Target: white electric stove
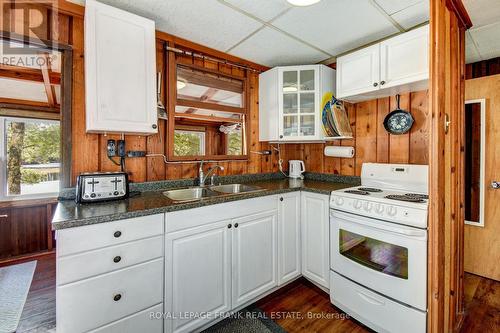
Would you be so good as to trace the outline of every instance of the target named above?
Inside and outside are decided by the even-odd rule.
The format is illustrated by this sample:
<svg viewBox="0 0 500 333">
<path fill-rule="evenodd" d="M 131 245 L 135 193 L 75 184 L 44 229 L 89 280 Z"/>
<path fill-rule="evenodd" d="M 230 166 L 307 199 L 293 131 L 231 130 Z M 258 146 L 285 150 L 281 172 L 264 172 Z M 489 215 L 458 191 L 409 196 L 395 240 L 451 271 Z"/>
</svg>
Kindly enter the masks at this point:
<svg viewBox="0 0 500 333">
<path fill-rule="evenodd" d="M 331 279 L 330 290 L 332 303 L 375 330 L 381 332 L 425 332 L 427 304 L 426 300 L 427 260 L 428 167 L 423 165 L 411 165 L 364 163 L 362 167 L 361 186 L 332 191 L 330 201 L 330 254 Z"/>
</svg>

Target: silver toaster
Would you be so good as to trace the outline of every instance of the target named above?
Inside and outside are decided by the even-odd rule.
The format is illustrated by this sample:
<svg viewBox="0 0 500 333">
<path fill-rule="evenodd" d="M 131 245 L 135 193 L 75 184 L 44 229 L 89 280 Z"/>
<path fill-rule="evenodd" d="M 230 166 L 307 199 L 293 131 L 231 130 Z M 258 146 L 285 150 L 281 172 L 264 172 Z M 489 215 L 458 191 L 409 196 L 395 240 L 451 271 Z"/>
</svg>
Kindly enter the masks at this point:
<svg viewBox="0 0 500 333">
<path fill-rule="evenodd" d="M 77 203 L 85 203 L 105 201 L 121 199 L 127 198 L 129 195 L 128 177 L 127 173 L 121 172 L 100 172 L 96 173 L 85 173 L 78 176 L 76 190 L 76 199 Z"/>
</svg>

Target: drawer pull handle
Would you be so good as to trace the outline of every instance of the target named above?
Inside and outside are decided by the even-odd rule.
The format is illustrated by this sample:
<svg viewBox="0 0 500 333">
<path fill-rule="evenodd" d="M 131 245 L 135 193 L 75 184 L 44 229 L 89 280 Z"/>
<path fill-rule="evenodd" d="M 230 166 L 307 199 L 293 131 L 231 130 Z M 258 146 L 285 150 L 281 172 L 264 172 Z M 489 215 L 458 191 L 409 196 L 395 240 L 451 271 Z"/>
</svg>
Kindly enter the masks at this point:
<svg viewBox="0 0 500 333">
<path fill-rule="evenodd" d="M 228 228 L 230 229 L 232 226 L 231 224 L 228 224 L 227 227 Z"/>
<path fill-rule="evenodd" d="M 235 223 L 234 226 L 236 228 L 238 228 L 239 224 L 237 223 Z"/>
<path fill-rule="evenodd" d="M 114 263 L 119 263 L 121 260 L 121 256 L 115 256 L 113 259 Z"/>
<path fill-rule="evenodd" d="M 281 198 L 278 200 L 283 201 L 284 200 L 283 197 L 279 197 Z"/>
<path fill-rule="evenodd" d="M 121 231 L 116 231 L 115 233 L 114 231 L 114 236 L 115 238 L 119 238 L 122 234 Z"/>
<path fill-rule="evenodd" d="M 114 294 L 113 300 L 117 302 L 118 301 L 120 300 L 122 296 L 120 295 L 122 294 L 116 294 L 115 296 Z"/>
</svg>

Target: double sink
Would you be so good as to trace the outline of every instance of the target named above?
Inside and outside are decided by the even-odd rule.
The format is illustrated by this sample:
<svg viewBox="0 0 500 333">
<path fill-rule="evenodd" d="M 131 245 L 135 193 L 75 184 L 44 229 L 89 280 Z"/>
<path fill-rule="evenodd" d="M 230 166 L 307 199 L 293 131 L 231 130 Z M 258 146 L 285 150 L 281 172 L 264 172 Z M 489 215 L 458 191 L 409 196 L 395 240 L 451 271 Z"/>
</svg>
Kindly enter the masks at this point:
<svg viewBox="0 0 500 333">
<path fill-rule="evenodd" d="M 185 202 L 201 200 L 205 198 L 210 198 L 214 197 L 231 195 L 264 191 L 265 189 L 257 186 L 242 184 L 223 184 L 225 185 L 220 185 L 205 187 L 194 187 L 190 188 L 180 189 L 171 190 L 163 192 L 166 197 L 176 202 Z"/>
</svg>

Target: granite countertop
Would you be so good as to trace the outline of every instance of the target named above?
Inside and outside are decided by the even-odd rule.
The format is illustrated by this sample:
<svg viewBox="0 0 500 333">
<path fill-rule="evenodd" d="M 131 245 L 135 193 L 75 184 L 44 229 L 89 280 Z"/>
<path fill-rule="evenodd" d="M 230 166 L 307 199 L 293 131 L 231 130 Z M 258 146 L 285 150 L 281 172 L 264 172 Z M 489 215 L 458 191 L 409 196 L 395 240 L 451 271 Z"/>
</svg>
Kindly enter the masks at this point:
<svg viewBox="0 0 500 333">
<path fill-rule="evenodd" d="M 194 208 L 233 201 L 302 190 L 316 193 L 329 195 L 331 191 L 359 185 L 359 178 L 317 174 L 306 174 L 306 179 L 302 180 L 290 179 L 281 177 L 275 176 L 267 177 L 251 176 L 253 177 L 235 179 L 228 177 L 221 177 L 222 183 L 239 182 L 261 187 L 266 189 L 258 192 L 212 197 L 190 202 L 175 202 L 163 195 L 163 191 L 175 187 L 188 187 L 190 183 L 180 183 L 164 182 L 162 187 L 161 182 L 156 182 L 151 189 L 151 185 L 140 190 L 140 194 L 127 199 L 100 203 L 86 204 L 78 204 L 73 200 L 63 200 L 58 203 L 52 222 L 52 229 L 56 230 L 86 225 L 102 223 L 122 219 L 131 218 L 174 211 Z"/>
</svg>

